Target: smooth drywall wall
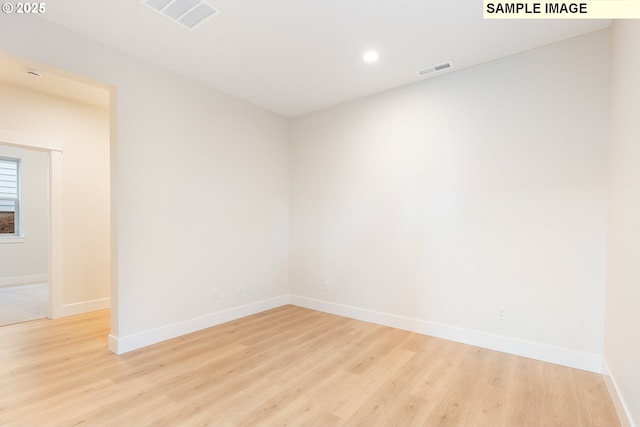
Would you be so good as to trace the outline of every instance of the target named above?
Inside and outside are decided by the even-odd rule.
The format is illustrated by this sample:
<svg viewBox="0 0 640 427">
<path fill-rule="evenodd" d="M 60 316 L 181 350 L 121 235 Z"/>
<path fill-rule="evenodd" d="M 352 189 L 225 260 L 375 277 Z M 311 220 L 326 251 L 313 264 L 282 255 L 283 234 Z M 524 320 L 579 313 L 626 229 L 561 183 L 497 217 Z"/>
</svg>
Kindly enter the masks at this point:
<svg viewBox="0 0 640 427">
<path fill-rule="evenodd" d="M 0 157 L 20 159 L 21 199 L 21 222 L 20 239 L 0 239 L 0 286 L 20 285 L 47 281 L 48 267 L 48 154 L 42 151 L 28 150 L 0 145 Z M 0 86 L 0 99 L 5 100 L 1 84 Z M 0 105 L 0 111 L 4 106 Z"/>
<path fill-rule="evenodd" d="M 287 123 L 284 118 L 151 67 L 144 67 L 118 87 L 118 196 L 119 214 L 118 251 L 120 276 L 119 289 L 121 320 L 129 323 L 124 335 L 152 329 L 275 297 L 288 293 L 288 165 Z M 246 293 L 239 295 L 236 289 L 241 283 Z"/>
<path fill-rule="evenodd" d="M 640 21 L 615 21 L 612 32 L 612 51 L 613 77 L 611 113 L 610 163 L 607 271 L 605 338 L 604 354 L 609 373 L 616 384 L 621 398 L 633 425 L 640 425 L 640 308 L 640 92 L 640 59 L 637 52 L 640 47 Z"/>
<path fill-rule="evenodd" d="M 0 16 L 0 50 L 103 82 L 113 87 L 112 146 L 112 221 L 115 253 L 112 298 L 112 349 L 117 350 L 121 338 L 143 336 L 145 343 L 164 338 L 168 334 L 152 335 L 172 327 L 170 335 L 191 330 L 194 320 L 288 294 L 288 122 L 282 117 L 186 79 L 41 19 L 22 20 L 11 16 Z M 235 292 L 241 282 L 246 292 L 240 295 Z"/>
<path fill-rule="evenodd" d="M 579 37 L 293 119 L 291 127 L 291 288 L 294 295 L 360 309 L 521 340 L 588 353 L 598 360 L 603 348 L 603 304 L 605 271 L 606 155 L 609 91 L 609 34 L 605 31 Z M 506 320 L 498 320 L 498 307 L 506 307 Z"/>
<path fill-rule="evenodd" d="M 76 313 L 109 306 L 110 291 L 109 206 L 109 110 L 66 100 L 23 88 L 2 83 L 0 87 L 0 128 L 30 134 L 46 136 L 60 141 L 63 147 L 63 199 L 63 261 L 62 312 Z M 47 237 L 45 234 L 45 259 L 47 255 L 46 248 Z M 45 274 L 48 267 L 45 260 Z M 42 214 L 48 215 L 46 208 Z"/>
</svg>

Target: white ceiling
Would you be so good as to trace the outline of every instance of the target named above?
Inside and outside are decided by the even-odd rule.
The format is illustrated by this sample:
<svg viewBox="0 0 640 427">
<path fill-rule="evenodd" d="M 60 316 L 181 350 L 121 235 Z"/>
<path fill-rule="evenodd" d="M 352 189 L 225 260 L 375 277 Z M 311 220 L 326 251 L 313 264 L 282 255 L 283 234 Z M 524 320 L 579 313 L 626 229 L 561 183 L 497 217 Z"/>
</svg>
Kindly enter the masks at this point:
<svg viewBox="0 0 640 427">
<path fill-rule="evenodd" d="M 481 0 L 405 0 L 393 2 L 374 0 L 210 0 L 222 13 L 191 33 L 135 0 L 55 0 L 48 2 L 44 18 L 113 46 L 200 82 L 288 117 L 295 116 L 421 80 L 416 73 L 417 69 L 452 60 L 457 70 L 609 26 L 611 21 L 583 20 L 483 20 Z M 366 49 L 376 49 L 381 55 L 376 64 L 363 63 L 362 56 Z"/>
<path fill-rule="evenodd" d="M 0 82 L 33 90 L 72 101 L 87 104 L 101 108 L 109 108 L 109 91 L 105 88 L 97 87 L 94 82 L 84 82 L 78 81 L 76 76 L 64 76 L 59 70 L 55 70 L 36 64 L 31 64 L 27 61 L 5 54 L 0 54 Z M 29 74 L 28 71 L 37 71 L 40 75 L 39 77 Z"/>
</svg>

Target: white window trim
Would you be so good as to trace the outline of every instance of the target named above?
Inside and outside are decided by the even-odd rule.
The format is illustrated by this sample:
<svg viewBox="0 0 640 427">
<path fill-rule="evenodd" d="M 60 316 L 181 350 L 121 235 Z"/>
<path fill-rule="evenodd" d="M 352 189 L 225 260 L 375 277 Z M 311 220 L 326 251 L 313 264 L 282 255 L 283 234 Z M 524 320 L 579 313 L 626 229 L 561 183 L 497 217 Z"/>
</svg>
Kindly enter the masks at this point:
<svg viewBox="0 0 640 427">
<path fill-rule="evenodd" d="M 17 197 L 9 199 L 3 199 L 6 200 L 13 201 L 14 205 L 14 233 L 0 233 L 0 239 L 4 244 L 6 240 L 9 240 L 5 243 L 19 243 L 24 242 L 24 235 L 22 232 L 22 220 L 21 193 L 22 182 L 21 169 L 21 158 L 5 157 L 0 156 L 0 159 L 8 162 L 15 162 L 16 166 L 16 185 Z M 22 241 L 18 240 L 22 239 Z"/>
<path fill-rule="evenodd" d="M 24 243 L 25 241 L 25 236 L 23 235 L 0 235 L 0 244 L 5 244 Z"/>
</svg>

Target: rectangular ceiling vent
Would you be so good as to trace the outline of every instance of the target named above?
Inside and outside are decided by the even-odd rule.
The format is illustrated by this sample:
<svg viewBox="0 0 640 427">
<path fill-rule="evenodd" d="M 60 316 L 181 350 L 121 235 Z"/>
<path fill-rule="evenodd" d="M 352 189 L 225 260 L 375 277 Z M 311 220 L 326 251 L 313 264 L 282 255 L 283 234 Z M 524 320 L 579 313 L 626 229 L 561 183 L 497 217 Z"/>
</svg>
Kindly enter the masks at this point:
<svg viewBox="0 0 640 427">
<path fill-rule="evenodd" d="M 421 77 L 438 72 L 453 68 L 453 64 L 450 62 L 447 62 L 440 64 L 429 67 L 423 68 L 416 71 L 419 77 L 420 76 Z"/>
<path fill-rule="evenodd" d="M 175 22 L 187 29 L 193 30 L 200 26 L 213 17 L 218 16 L 222 11 L 204 0 L 138 0 L 143 4 Z"/>
</svg>

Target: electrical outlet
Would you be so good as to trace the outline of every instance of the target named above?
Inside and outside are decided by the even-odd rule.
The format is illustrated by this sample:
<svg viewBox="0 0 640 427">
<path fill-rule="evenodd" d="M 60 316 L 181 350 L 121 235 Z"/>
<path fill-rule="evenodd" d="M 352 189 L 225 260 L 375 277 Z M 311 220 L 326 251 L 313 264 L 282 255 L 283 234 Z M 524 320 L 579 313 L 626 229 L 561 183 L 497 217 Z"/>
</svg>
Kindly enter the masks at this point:
<svg viewBox="0 0 640 427">
<path fill-rule="evenodd" d="M 212 292 L 212 299 L 215 300 L 219 300 L 219 290 L 218 288 L 214 288 Z"/>
<path fill-rule="evenodd" d="M 328 292 L 329 290 L 329 282 L 325 280 L 323 286 L 323 290 L 324 292 Z"/>
<path fill-rule="evenodd" d="M 245 293 L 245 288 L 243 283 L 240 283 L 237 288 L 237 294 L 241 295 Z"/>
<path fill-rule="evenodd" d="M 499 320 L 506 320 L 506 307 L 502 306 L 501 305 L 498 309 L 497 316 Z"/>
</svg>

